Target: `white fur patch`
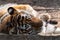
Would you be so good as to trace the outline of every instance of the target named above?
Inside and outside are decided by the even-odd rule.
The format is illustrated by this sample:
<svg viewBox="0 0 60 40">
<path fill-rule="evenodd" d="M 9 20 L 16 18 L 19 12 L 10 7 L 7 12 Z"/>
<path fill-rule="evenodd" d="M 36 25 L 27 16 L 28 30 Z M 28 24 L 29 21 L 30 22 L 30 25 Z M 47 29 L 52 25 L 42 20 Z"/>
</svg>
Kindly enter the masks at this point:
<svg viewBox="0 0 60 40">
<path fill-rule="evenodd" d="M 47 27 L 45 27 L 46 23 L 47 22 L 43 22 L 42 30 L 43 28 L 42 32 L 45 33 L 53 33 L 55 29 L 55 26 L 53 24 L 49 24 L 48 22 Z"/>
<path fill-rule="evenodd" d="M 51 35 L 55 33 L 54 32 L 56 31 L 55 25 L 47 23 L 47 26 L 45 28 L 46 22 L 43 21 L 42 31 L 39 33 L 37 34 L 42 35 L 49 35 L 47 34 Z"/>
</svg>

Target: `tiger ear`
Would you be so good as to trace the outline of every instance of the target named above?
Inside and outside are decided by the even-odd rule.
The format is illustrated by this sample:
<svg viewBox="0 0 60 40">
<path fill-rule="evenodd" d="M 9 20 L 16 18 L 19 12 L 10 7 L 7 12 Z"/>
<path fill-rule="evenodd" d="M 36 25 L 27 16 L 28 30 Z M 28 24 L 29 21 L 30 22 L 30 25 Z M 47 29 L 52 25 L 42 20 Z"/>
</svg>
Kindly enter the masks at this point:
<svg viewBox="0 0 60 40">
<path fill-rule="evenodd" d="M 10 15 L 13 15 L 16 10 L 12 7 L 9 7 L 7 10 Z"/>
<path fill-rule="evenodd" d="M 50 20 L 49 23 L 52 24 L 56 24 L 54 25 L 58 24 L 58 22 L 54 20 Z"/>
</svg>

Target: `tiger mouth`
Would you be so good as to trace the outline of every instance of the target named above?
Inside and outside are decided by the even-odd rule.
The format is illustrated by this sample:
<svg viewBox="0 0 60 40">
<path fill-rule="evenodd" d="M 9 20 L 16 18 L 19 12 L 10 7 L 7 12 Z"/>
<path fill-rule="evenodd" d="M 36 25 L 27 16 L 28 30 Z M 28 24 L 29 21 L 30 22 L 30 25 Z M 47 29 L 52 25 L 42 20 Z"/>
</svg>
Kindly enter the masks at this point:
<svg viewBox="0 0 60 40">
<path fill-rule="evenodd" d="M 20 31 L 20 33 L 25 33 L 29 32 L 32 28 L 31 25 L 27 24 L 23 24 L 23 27 L 22 25 L 18 28 Z"/>
</svg>

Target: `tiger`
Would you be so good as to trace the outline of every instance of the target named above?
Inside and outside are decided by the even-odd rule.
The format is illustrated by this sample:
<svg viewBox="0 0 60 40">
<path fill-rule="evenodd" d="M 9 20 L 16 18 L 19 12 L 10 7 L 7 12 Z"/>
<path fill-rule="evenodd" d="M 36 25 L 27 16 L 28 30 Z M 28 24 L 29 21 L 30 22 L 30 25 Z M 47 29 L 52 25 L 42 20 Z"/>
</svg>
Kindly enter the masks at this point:
<svg viewBox="0 0 60 40">
<path fill-rule="evenodd" d="M 42 26 L 42 21 L 39 18 L 36 17 L 37 13 L 29 4 L 7 4 L 5 5 L 1 8 L 1 11 L 0 11 L 0 32 L 7 33 L 8 35 L 9 33 L 12 34 L 13 33 L 13 34 L 18 34 L 21 33 L 21 34 L 28 33 L 29 35 L 30 33 L 32 34 L 36 32 L 33 32 L 33 31 L 35 31 L 39 29 L 39 27 L 41 27 Z M 33 32 L 33 33 L 30 32 Z M 6 7 L 5 7 L 6 6 Z M 5 7 L 5 8 L 4 7 Z"/>
<path fill-rule="evenodd" d="M 51 16 L 48 14 L 45 13 L 45 14 L 42 14 L 42 15 L 40 14 L 39 13 L 31 7 L 31 5 L 28 4 L 5 4 L 3 7 L 0 8 L 0 32 L 7 33 L 7 34 L 37 34 L 37 33 L 44 33 L 44 34 L 47 34 L 47 33 L 53 33 L 56 30 L 56 27 L 55 26 L 57 24 L 58 24 L 57 21 L 51 20 Z M 51 31 L 51 29 L 55 29 Z M 51 28 L 51 29 L 48 28 Z M 49 30 L 48 30 L 49 29 Z M 49 30 L 50 30 L 50 31 Z"/>
</svg>

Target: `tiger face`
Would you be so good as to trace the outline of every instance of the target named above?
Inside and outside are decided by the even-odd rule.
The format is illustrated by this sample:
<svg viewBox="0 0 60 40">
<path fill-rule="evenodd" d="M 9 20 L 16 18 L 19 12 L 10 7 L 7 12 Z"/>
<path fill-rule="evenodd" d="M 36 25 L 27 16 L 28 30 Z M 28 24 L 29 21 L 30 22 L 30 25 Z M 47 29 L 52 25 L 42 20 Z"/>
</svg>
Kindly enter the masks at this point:
<svg viewBox="0 0 60 40">
<path fill-rule="evenodd" d="M 41 20 L 30 13 L 33 13 L 34 15 L 34 13 L 26 10 L 24 5 L 24 8 L 23 5 L 21 9 L 19 5 L 18 7 L 14 6 L 12 7 L 10 7 L 7 9 L 8 15 L 6 15 L 2 18 L 1 19 L 1 24 L 0 22 L 1 27 L 0 25 L 0 31 L 4 31 L 8 33 L 12 31 L 10 30 L 13 29 L 13 32 L 11 33 L 18 33 L 16 32 L 23 33 L 31 33 L 32 30 L 34 30 L 32 29 L 37 30 L 42 27 L 42 20 Z M 34 10 L 33 9 L 33 11 L 34 11 Z M 5 16 L 6 16 L 6 17 L 5 18 Z M 4 19 L 3 20 L 3 18 L 4 18 Z"/>
</svg>

